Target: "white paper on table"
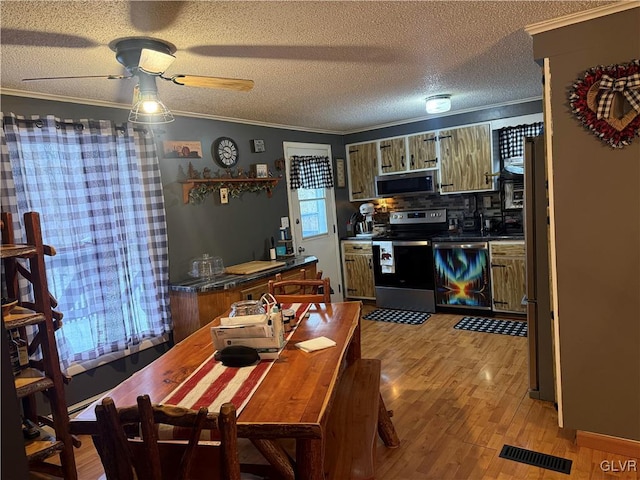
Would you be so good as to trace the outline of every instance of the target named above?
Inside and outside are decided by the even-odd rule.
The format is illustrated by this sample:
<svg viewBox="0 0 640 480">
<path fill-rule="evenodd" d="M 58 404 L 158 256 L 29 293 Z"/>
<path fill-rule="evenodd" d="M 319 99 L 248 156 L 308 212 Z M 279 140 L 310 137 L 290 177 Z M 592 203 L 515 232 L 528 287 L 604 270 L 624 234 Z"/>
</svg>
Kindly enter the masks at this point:
<svg viewBox="0 0 640 480">
<path fill-rule="evenodd" d="M 395 273 L 395 266 L 393 252 L 393 245 L 391 241 L 376 242 L 378 243 L 380 250 L 380 257 L 381 273 Z"/>
<path fill-rule="evenodd" d="M 298 348 L 306 352 L 311 352 L 331 347 L 336 346 L 336 342 L 326 337 L 323 336 L 301 342 L 295 344 Z"/>
</svg>

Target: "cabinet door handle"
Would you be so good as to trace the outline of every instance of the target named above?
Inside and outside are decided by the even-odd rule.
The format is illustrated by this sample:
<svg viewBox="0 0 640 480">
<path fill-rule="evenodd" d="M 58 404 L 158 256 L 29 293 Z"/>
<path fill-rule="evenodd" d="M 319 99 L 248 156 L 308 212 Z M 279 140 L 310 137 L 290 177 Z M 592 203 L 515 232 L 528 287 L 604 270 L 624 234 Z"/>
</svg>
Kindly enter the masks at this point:
<svg viewBox="0 0 640 480">
<path fill-rule="evenodd" d="M 426 142 L 434 142 L 438 140 L 438 137 L 436 136 L 433 137 L 424 139 L 423 141 Z"/>
<path fill-rule="evenodd" d="M 438 140 L 442 140 L 445 139 L 452 138 L 452 135 L 446 135 L 442 136 L 440 136 L 439 135 Z"/>
<path fill-rule="evenodd" d="M 452 183 L 448 184 L 440 184 L 440 187 L 452 187 L 455 185 Z"/>
<path fill-rule="evenodd" d="M 411 154 L 410 164 L 412 168 L 413 167 L 415 166 L 414 161 L 414 154 Z"/>
<path fill-rule="evenodd" d="M 425 160 L 424 159 L 424 163 L 437 163 L 438 161 L 438 160 L 436 157 L 435 159 Z"/>
<path fill-rule="evenodd" d="M 389 145 L 380 145 L 379 149 L 380 147 L 380 149 L 389 148 L 391 147 L 390 143 Z"/>
<path fill-rule="evenodd" d="M 383 169 L 388 168 L 390 168 L 394 165 L 381 165 L 382 170 Z"/>
<path fill-rule="evenodd" d="M 404 155 L 402 155 L 401 158 L 401 164 L 404 169 L 405 166 Z"/>
<path fill-rule="evenodd" d="M 352 191 L 352 193 L 351 191 L 352 195 L 364 193 L 361 191 Z"/>
<path fill-rule="evenodd" d="M 368 260 L 369 268 L 371 269 L 373 268 L 372 263 L 372 258 L 369 258 Z"/>
<path fill-rule="evenodd" d="M 500 264 L 493 264 L 492 262 L 491 266 L 492 268 L 495 267 L 502 268 L 506 268 L 507 266 L 508 265 Z"/>
<path fill-rule="evenodd" d="M 356 153 L 360 150 L 356 149 L 352 149 L 354 150 L 349 150 L 349 152 L 350 154 L 355 153 Z"/>
<path fill-rule="evenodd" d="M 501 301 L 493 300 L 493 302 L 494 304 L 507 305 L 508 303 L 509 302 Z"/>
<path fill-rule="evenodd" d="M 352 259 L 344 259 L 345 264 L 347 262 L 353 262 L 356 260 Z"/>
<path fill-rule="evenodd" d="M 361 250 L 364 248 L 360 246 L 353 246 L 351 247 L 355 250 Z"/>
</svg>

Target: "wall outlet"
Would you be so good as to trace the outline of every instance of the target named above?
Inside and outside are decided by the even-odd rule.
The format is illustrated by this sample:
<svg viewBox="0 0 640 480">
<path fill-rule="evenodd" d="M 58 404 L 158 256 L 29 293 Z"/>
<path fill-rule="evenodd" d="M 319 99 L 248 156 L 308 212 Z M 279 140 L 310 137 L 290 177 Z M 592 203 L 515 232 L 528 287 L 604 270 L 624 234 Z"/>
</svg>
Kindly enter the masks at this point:
<svg viewBox="0 0 640 480">
<path fill-rule="evenodd" d="M 221 188 L 220 189 L 220 200 L 221 204 L 228 204 L 229 199 L 228 198 L 228 188 L 223 187 Z"/>
<path fill-rule="evenodd" d="M 490 196 L 484 196 L 483 199 L 483 206 L 486 210 L 487 209 L 491 208 L 492 204 L 492 200 Z"/>
</svg>

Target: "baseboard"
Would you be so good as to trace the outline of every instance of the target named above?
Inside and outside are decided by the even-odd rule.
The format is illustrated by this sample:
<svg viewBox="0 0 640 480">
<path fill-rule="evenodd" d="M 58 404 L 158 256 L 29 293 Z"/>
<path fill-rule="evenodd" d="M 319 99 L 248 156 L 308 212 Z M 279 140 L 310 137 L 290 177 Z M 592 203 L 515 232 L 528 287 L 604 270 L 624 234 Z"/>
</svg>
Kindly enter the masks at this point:
<svg viewBox="0 0 640 480">
<path fill-rule="evenodd" d="M 611 436 L 578 430 L 576 433 L 576 445 L 629 457 L 640 459 L 640 441 Z"/>
</svg>

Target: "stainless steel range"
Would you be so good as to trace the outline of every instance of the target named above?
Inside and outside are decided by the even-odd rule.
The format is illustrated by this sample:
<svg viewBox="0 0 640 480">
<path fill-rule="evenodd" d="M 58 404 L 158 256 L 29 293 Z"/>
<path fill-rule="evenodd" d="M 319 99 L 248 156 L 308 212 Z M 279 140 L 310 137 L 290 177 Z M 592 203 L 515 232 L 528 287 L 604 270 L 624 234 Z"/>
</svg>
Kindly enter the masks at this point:
<svg viewBox="0 0 640 480">
<path fill-rule="evenodd" d="M 431 238 L 448 230 L 446 209 L 400 211 L 390 213 L 389 226 L 384 234 L 372 238 L 375 289 L 376 293 L 376 305 L 381 308 L 412 310 L 427 312 L 435 312 L 435 289 L 433 255 Z"/>
</svg>

